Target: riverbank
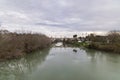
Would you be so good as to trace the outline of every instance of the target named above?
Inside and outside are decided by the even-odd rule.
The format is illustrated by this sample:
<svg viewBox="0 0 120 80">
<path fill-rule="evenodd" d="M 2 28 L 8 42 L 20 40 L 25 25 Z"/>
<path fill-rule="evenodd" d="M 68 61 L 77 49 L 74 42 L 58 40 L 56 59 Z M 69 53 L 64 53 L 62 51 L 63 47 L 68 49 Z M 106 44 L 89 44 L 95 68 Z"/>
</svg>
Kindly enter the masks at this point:
<svg viewBox="0 0 120 80">
<path fill-rule="evenodd" d="M 120 44 L 118 43 L 109 44 L 105 43 L 104 44 L 99 42 L 93 42 L 91 43 L 86 47 L 90 49 L 94 49 L 108 52 L 120 53 Z"/>
<path fill-rule="evenodd" d="M 42 34 L 28 33 L 12 33 L 8 31 L 4 30 L 5 31 L 0 31 L 0 60 L 4 60 L 9 59 L 18 58 L 30 53 L 36 50 L 40 50 L 45 48 L 49 46 L 50 46 L 51 42 L 50 38 Z"/>
<path fill-rule="evenodd" d="M 85 47 L 90 49 L 94 49 L 103 51 L 116 53 L 120 53 L 120 32 L 118 31 L 117 31 L 114 30 L 109 32 L 105 35 L 101 35 L 91 34 L 85 37 L 77 37 L 77 35 L 73 35 L 73 38 L 64 39 L 64 43 L 74 45 L 72 46 L 78 47 L 82 47 L 80 46 Z"/>
<path fill-rule="evenodd" d="M 87 43 L 89 42 L 75 42 L 73 43 L 69 43 L 69 45 L 71 45 L 75 47 L 84 47 L 89 49 L 93 49 L 103 51 L 109 52 L 120 53 L 120 44 L 118 43 L 113 43 L 109 44 L 111 43 L 107 44 L 108 43 L 95 42 Z"/>
<path fill-rule="evenodd" d="M 74 47 L 87 47 L 88 45 L 88 43 L 82 42 L 72 42 L 74 43 L 70 43 L 67 45 L 72 45 Z"/>
</svg>

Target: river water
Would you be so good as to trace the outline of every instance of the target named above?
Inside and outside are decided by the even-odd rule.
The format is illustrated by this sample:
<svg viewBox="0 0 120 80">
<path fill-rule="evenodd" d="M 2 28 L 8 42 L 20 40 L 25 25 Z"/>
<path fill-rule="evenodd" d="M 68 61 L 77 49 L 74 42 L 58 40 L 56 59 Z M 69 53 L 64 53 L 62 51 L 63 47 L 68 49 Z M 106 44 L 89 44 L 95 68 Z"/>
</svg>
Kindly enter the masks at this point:
<svg viewBox="0 0 120 80">
<path fill-rule="evenodd" d="M 51 47 L 53 48 L 45 49 L 46 50 L 36 52 L 32 54 L 27 55 L 27 56 L 20 59 L 7 61 L 3 62 L 0 62 L 0 80 L 120 80 L 120 55 L 116 54 L 112 54 L 99 51 L 91 50 L 83 48 L 65 47 Z"/>
</svg>

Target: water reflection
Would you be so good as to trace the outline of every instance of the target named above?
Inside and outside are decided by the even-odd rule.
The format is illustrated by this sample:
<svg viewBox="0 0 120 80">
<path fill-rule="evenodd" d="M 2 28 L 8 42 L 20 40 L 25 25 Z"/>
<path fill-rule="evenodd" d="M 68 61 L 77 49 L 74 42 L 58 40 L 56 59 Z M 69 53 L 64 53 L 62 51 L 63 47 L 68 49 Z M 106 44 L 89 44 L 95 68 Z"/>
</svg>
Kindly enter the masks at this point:
<svg viewBox="0 0 120 80">
<path fill-rule="evenodd" d="M 101 64 L 105 63 L 104 64 L 103 66 L 110 67 L 119 67 L 117 66 L 118 64 L 120 68 L 120 54 L 113 53 L 109 53 L 102 51 L 93 50 L 84 48 L 84 49 L 87 54 L 87 56 L 89 56 L 91 60 L 91 62 L 97 64 L 95 65 L 101 66 Z"/>
<path fill-rule="evenodd" d="M 22 59 L 9 61 L 0 63 L 0 80 L 57 80 L 75 80 L 73 79 L 80 80 L 120 80 L 119 73 L 120 75 L 120 69 L 119 71 L 120 63 L 120 55 L 114 54 L 112 54 L 95 50 L 92 50 L 84 48 L 66 47 L 53 47 L 50 49 L 44 50 L 40 52 L 35 52 L 37 53 L 30 54 Z"/>
<path fill-rule="evenodd" d="M 89 49 L 85 48 L 83 48 L 87 54 L 87 56 L 89 56 L 95 59 L 95 58 L 99 59 L 98 58 L 102 60 L 103 59 L 108 60 L 110 63 L 112 61 L 119 62 L 120 58 L 120 54 L 114 53 L 110 53 L 102 51 L 94 50 Z"/>
<path fill-rule="evenodd" d="M 41 51 L 37 52 L 36 52 L 32 54 L 30 54 L 23 58 L 18 60 L 14 60 L 5 62 L 1 62 L 0 65 L 0 80 L 27 80 L 27 76 L 34 71 L 34 70 L 38 65 L 42 64 L 42 63 L 46 58 L 47 54 L 48 56 L 49 50 L 50 49 L 45 49 L 47 50 L 44 50 L 40 52 Z"/>
</svg>

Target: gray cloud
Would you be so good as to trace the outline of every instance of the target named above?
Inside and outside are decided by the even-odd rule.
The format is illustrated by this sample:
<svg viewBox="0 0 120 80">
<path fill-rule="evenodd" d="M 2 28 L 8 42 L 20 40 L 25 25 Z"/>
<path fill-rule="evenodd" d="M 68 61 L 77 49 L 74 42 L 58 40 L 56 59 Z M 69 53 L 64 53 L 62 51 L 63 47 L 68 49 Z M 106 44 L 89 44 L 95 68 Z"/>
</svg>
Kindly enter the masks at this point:
<svg viewBox="0 0 120 80">
<path fill-rule="evenodd" d="M 107 31 L 116 29 L 118 30 L 120 25 L 119 20 L 120 22 L 120 1 L 118 0 L 0 0 L 0 21 L 5 25 L 13 24 L 15 27 L 20 27 L 15 25 L 16 24 L 21 26 L 30 25 L 31 29 L 34 30 L 34 28 L 43 26 L 47 26 L 48 29 L 51 28 L 49 29 L 51 30 L 46 30 L 50 32 L 56 31 L 52 30 L 53 28 L 57 29 L 57 32 L 61 32 L 63 30 L 64 32 L 73 31 L 95 31 Z M 10 26 L 9 29 L 11 28 Z M 35 26 L 32 26 L 33 25 Z"/>
</svg>

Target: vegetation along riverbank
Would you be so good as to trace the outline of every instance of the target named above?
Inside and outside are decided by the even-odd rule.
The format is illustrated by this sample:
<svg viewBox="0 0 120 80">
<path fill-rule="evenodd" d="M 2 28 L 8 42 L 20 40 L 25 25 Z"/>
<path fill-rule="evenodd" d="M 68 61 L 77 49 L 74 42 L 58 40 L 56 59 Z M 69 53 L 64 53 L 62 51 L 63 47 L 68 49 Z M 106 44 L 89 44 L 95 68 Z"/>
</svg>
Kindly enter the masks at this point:
<svg viewBox="0 0 120 80">
<path fill-rule="evenodd" d="M 41 34 L 33 33 L 16 33 L 10 32 L 6 30 L 1 30 L 0 33 L 0 60 L 8 59 L 17 58 L 25 55 L 26 54 L 33 52 L 31 51 L 39 50 L 43 49 L 49 46 L 50 46 L 51 42 L 50 38 L 45 35 Z"/>
<path fill-rule="evenodd" d="M 78 37 L 77 35 L 73 35 L 73 38 L 65 39 L 62 41 L 66 44 L 70 44 L 77 47 L 82 47 L 80 46 L 85 47 L 91 49 L 93 49 L 105 51 L 110 52 L 120 53 L 120 32 L 118 31 L 109 31 L 111 32 L 107 32 L 109 33 L 105 35 L 101 35 L 91 34 L 85 37 Z"/>
<path fill-rule="evenodd" d="M 105 51 L 110 52 L 120 53 L 120 32 L 118 31 L 112 31 L 107 34 L 108 35 L 103 36 L 93 35 L 93 34 L 90 36 L 87 37 L 89 38 L 91 42 L 90 43 L 87 47 L 91 49 L 91 48 L 94 49 Z"/>
</svg>

